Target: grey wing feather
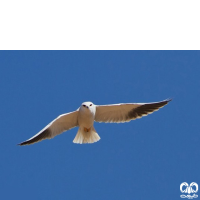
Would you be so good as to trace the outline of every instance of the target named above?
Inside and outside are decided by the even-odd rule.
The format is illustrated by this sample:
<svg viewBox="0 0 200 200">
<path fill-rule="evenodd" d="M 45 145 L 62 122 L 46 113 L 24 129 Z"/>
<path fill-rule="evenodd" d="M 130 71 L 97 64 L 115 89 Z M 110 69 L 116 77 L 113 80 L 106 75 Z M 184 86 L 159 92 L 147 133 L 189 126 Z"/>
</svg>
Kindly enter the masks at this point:
<svg viewBox="0 0 200 200">
<path fill-rule="evenodd" d="M 102 105 L 96 106 L 96 110 L 95 121 L 100 122 L 108 122 L 112 123 L 113 122 L 119 123 L 123 122 L 127 122 L 131 120 L 137 119 L 152 113 L 152 112 L 156 111 L 161 108 L 167 104 L 172 100 L 170 99 L 165 100 L 160 102 L 146 103 L 136 103 L 120 104 Z"/>
<path fill-rule="evenodd" d="M 73 112 L 67 113 L 59 116 L 38 133 L 29 139 L 19 144 L 20 145 L 27 145 L 35 143 L 45 139 L 50 139 L 61 133 L 70 129 L 77 126 L 78 124 L 77 120 L 78 112 L 79 111 L 75 111 Z"/>
</svg>

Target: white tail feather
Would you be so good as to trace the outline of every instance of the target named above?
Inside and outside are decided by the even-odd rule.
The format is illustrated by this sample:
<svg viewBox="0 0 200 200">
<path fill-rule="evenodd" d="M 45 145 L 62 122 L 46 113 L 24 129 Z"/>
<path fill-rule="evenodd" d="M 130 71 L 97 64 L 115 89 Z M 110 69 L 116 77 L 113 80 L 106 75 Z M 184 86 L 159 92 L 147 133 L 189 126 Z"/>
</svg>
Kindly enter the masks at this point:
<svg viewBox="0 0 200 200">
<path fill-rule="evenodd" d="M 96 142 L 100 140 L 100 138 L 93 126 L 92 126 L 90 131 L 89 132 L 85 132 L 83 128 L 81 127 L 79 127 L 77 134 L 73 141 L 75 143 L 81 143 L 79 144 L 86 143 L 92 143 Z"/>
</svg>

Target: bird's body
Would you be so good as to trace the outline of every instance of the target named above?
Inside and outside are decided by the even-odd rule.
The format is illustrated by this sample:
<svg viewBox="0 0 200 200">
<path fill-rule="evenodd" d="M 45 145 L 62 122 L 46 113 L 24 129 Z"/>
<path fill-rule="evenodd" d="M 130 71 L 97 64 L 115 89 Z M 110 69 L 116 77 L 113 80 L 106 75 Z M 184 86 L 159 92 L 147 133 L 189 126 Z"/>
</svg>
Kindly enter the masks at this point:
<svg viewBox="0 0 200 200">
<path fill-rule="evenodd" d="M 95 105 L 91 102 L 83 102 L 80 108 L 73 112 L 68 113 L 61 115 L 54 120 L 38 133 L 31 138 L 19 144 L 20 145 L 26 145 L 35 143 L 40 141 L 44 139 L 50 139 L 57 135 L 61 133 L 77 126 L 79 127 L 77 134 L 73 141 L 75 143 L 92 143 L 97 142 L 100 138 L 96 131 L 94 127 L 94 121 L 99 122 L 113 122 L 117 123 L 128 122 L 131 120 L 145 116 L 153 112 L 166 105 L 171 100 L 170 99 L 159 102 L 151 103 L 135 103 L 121 104 L 99 105 Z"/>
<path fill-rule="evenodd" d="M 96 142 L 101 139 L 100 138 L 93 126 L 96 112 L 96 106 L 91 102 L 84 102 L 79 109 L 78 115 L 77 120 L 78 118 L 78 123 L 79 129 L 75 138 L 73 141 L 75 143 L 92 143 Z"/>
<path fill-rule="evenodd" d="M 96 109 L 96 107 L 91 105 L 93 105 L 93 103 L 91 102 L 85 102 L 81 105 L 85 105 L 86 106 L 81 106 L 79 109 L 78 117 L 78 121 L 79 127 L 83 127 L 87 129 L 91 128 L 93 125 L 95 117 Z"/>
</svg>

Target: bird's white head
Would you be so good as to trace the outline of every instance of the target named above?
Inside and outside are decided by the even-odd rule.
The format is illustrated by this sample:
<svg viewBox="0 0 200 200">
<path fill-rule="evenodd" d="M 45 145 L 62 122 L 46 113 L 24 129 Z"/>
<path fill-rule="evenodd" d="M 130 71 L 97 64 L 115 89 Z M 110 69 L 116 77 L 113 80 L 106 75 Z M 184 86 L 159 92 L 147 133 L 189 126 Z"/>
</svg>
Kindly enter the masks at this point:
<svg viewBox="0 0 200 200">
<path fill-rule="evenodd" d="M 87 108 L 88 109 L 93 107 L 95 105 L 91 102 L 83 102 L 81 106 Z"/>
<path fill-rule="evenodd" d="M 95 105 L 91 102 L 83 102 L 80 108 L 81 108 L 81 110 L 95 111 Z"/>
</svg>

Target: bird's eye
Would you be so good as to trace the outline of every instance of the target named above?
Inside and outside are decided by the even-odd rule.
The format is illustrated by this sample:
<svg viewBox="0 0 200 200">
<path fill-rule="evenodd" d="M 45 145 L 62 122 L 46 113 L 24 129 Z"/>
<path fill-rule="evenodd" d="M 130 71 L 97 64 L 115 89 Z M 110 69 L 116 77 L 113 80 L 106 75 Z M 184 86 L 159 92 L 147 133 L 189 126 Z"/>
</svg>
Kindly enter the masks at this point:
<svg viewBox="0 0 200 200">
<path fill-rule="evenodd" d="M 89 105 L 92 106 L 92 104 Z"/>
<path fill-rule="evenodd" d="M 86 106 L 84 105 L 83 105 L 84 107 Z"/>
</svg>

